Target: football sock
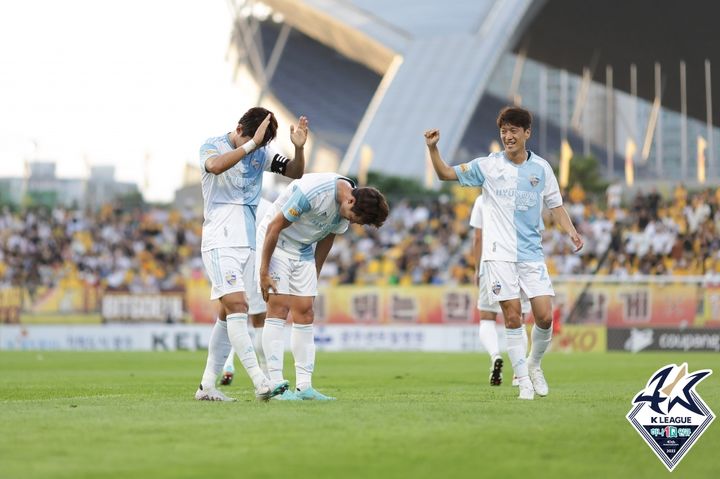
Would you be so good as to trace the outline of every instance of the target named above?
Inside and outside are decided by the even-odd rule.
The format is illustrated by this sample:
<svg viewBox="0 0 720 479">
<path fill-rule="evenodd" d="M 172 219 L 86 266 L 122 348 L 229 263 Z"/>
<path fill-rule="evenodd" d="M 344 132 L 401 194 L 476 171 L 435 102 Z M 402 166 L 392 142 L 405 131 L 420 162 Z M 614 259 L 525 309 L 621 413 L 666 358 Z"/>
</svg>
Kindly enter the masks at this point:
<svg viewBox="0 0 720 479">
<path fill-rule="evenodd" d="M 505 330 L 508 353 L 513 369 L 515 376 L 521 378 L 528 376 L 528 368 L 526 358 L 526 346 L 523 342 L 523 337 L 522 332 L 523 326 L 519 328 L 506 328 Z"/>
<path fill-rule="evenodd" d="M 262 339 L 265 355 L 268 375 L 271 380 L 283 380 L 283 366 L 285 339 L 285 335 L 284 331 L 285 325 L 285 321 L 278 318 L 266 318 L 263 330 Z"/>
<path fill-rule="evenodd" d="M 313 328 L 312 324 L 303 325 L 299 324 L 293 324 L 291 335 L 291 348 L 295 360 L 296 380 L 296 388 L 301 391 L 311 387 L 312 374 L 314 369 L 315 357 L 315 350 Z"/>
<path fill-rule="evenodd" d="M 214 388 L 216 380 L 222 369 L 224 361 L 231 349 L 231 345 L 228 336 L 227 323 L 224 321 L 217 320 L 213 327 L 208 346 L 208 355 L 205 370 L 202 377 L 201 382 L 203 389 Z"/>
<path fill-rule="evenodd" d="M 262 336 L 263 338 L 263 327 L 255 327 L 254 330 L 254 335 L 252 338 L 253 344 L 255 349 L 259 364 L 262 370 L 267 374 L 267 367 L 264 352 Z"/>
<path fill-rule="evenodd" d="M 480 320 L 479 329 L 479 337 L 482 345 L 492 358 L 499 356 L 499 352 L 498 339 L 494 320 Z"/>
<path fill-rule="evenodd" d="M 266 377 L 259 366 L 248 330 L 247 322 L 248 316 L 246 313 L 234 313 L 227 315 L 227 330 L 230 341 L 242 364 L 256 388 L 260 387 L 266 379 Z"/>
<path fill-rule="evenodd" d="M 223 371 L 235 372 L 234 371 L 234 358 L 235 352 L 234 348 L 231 347 L 230 351 L 227 356 L 227 358 L 225 362 L 223 367 Z"/>
<path fill-rule="evenodd" d="M 540 328 L 535 324 L 532 329 L 532 343 L 528 360 L 528 362 L 536 366 L 539 366 L 542 358 L 550 343 L 552 338 L 552 325 L 547 329 Z"/>
</svg>

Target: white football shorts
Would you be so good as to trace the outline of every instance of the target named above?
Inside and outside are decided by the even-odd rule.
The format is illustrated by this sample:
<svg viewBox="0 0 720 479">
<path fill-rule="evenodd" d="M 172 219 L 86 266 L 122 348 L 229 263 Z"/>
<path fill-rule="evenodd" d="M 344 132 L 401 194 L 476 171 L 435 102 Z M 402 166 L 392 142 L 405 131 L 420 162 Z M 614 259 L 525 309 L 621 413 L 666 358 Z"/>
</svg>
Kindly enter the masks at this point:
<svg viewBox="0 0 720 479">
<path fill-rule="evenodd" d="M 311 297 L 317 296 L 317 278 L 315 261 L 302 260 L 295 258 L 276 250 L 271 258 L 268 271 L 271 278 L 275 281 L 278 294 L 283 294 L 296 296 Z M 256 281 L 258 294 L 260 290 L 258 272 Z"/>
<path fill-rule="evenodd" d="M 545 263 L 541 261 L 530 262 L 485 261 L 485 288 L 489 293 L 489 304 L 512 299 L 532 298 L 540 296 L 555 296 L 551 281 Z"/>
<path fill-rule="evenodd" d="M 235 292 L 245 292 L 253 281 L 253 263 L 254 255 L 250 247 L 237 247 L 235 248 L 218 248 L 202 252 L 202 259 L 209 279 L 211 283 L 211 290 L 210 299 L 214 300 Z"/>
<path fill-rule="evenodd" d="M 317 296 L 317 274 L 314 260 L 301 260 L 276 248 L 271 258 L 268 270 L 269 274 L 276 284 L 278 294 L 284 294 L 296 296 L 311 297 Z M 262 255 L 262 247 L 265 239 L 266 225 L 264 221 L 258 228 L 256 241 L 257 251 L 256 255 L 258 263 L 255 273 L 256 290 L 261 296 L 259 278 L 259 268 Z"/>
<path fill-rule="evenodd" d="M 477 310 L 491 312 L 498 314 L 502 312 L 499 302 L 491 303 L 489 290 L 486 284 L 485 262 L 481 262 L 479 280 L 479 288 L 477 304 Z M 528 314 L 531 310 L 531 305 L 527 297 L 523 294 L 521 294 L 521 310 L 522 314 Z"/>
</svg>

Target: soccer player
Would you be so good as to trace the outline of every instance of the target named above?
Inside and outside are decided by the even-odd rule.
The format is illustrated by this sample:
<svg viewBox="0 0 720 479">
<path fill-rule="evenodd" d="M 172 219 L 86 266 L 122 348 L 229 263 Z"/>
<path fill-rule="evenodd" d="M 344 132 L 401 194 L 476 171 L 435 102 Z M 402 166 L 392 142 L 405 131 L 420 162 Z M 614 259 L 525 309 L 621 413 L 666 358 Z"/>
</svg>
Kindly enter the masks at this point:
<svg viewBox="0 0 720 479">
<path fill-rule="evenodd" d="M 482 210 L 483 196 L 479 195 L 474 203 L 471 213 L 469 225 L 474 228 L 473 241 L 473 251 L 475 262 L 475 270 L 476 286 L 478 286 L 478 294 L 477 307 L 480 312 L 479 335 L 480 342 L 491 358 L 490 375 L 489 380 L 491 386 L 500 386 L 502 382 L 502 376 L 503 360 L 500 354 L 496 326 L 497 314 L 502 311 L 498 303 L 490 304 L 488 291 L 484 286 L 484 268 L 482 262 L 482 229 L 483 225 Z M 524 297 L 521 306 L 521 312 L 525 314 L 530 311 L 530 303 Z M 524 340 L 523 345 L 527 348 L 527 334 L 524 326 L 522 330 Z M 517 378 L 513 378 L 512 386 L 518 386 Z"/>
<path fill-rule="evenodd" d="M 296 390 L 286 392 L 277 399 L 298 400 L 333 400 L 311 387 L 315 361 L 315 350 L 313 330 L 314 315 L 313 301 L 317 293 L 317 279 L 336 235 L 345 233 L 351 223 L 381 226 L 387 217 L 389 210 L 384 196 L 373 187 L 356 188 L 352 180 L 334 173 L 305 174 L 302 179 L 293 181 L 278 198 L 258 229 L 259 286 L 268 308 L 263 337 L 263 342 L 270 379 L 276 382 L 283 381 L 284 328 L 288 313 L 292 313 L 291 349 L 295 360 Z"/>
<path fill-rule="evenodd" d="M 204 203 L 204 218 L 201 249 L 203 262 L 211 282 L 211 299 L 219 299 L 227 321 L 216 320 L 209 343 L 207 364 L 200 385 L 195 395 L 197 400 L 232 400 L 216 389 L 215 383 L 228 353 L 228 338 L 254 385 L 256 398 L 264 400 L 282 393 L 288 386 L 287 382 L 269 380 L 260 368 L 248 330 L 248 304 L 245 292 L 253 283 L 256 209 L 261 193 L 263 172 L 267 171 L 299 179 L 303 174 L 305 165 L 304 147 L 307 137 L 307 118 L 300 117 L 298 125 L 290 127 L 290 136 L 295 149 L 295 158 L 291 160 L 276 152 L 269 144 L 277 135 L 277 122 L 271 112 L 256 106 L 247 111 L 240 119 L 234 131 L 221 136 L 208 139 L 200 149 L 201 180 Z"/>
<path fill-rule="evenodd" d="M 497 121 L 504 150 L 451 168 L 442 158 L 437 146 L 440 136 L 439 129 L 427 130 L 424 135 L 433 167 L 441 181 L 459 181 L 462 186 L 483 186 L 483 261 L 485 268 L 485 287 L 489 290 L 491 303 L 499 302 L 505 319 L 507 348 L 513 369 L 519 381 L 519 398 L 532 400 L 535 393 L 545 397 L 549 389 L 541 367 L 541 360 L 552 338 L 552 297 L 554 293 L 544 260 L 541 242 L 540 223 L 542 204 L 550 209 L 554 219 L 568 235 L 577 252 L 582 248 L 583 242 L 563 205 L 557 181 L 549 163 L 524 147 L 531 134 L 531 115 L 527 110 L 517 107 L 507 107 L 500 111 Z M 532 346 L 527 360 L 522 346 L 521 293 L 530 299 L 535 322 L 532 332 Z"/>
<path fill-rule="evenodd" d="M 246 292 L 248 303 L 248 318 L 253 327 L 248 329 L 258 360 L 259 365 L 267 377 L 267 371 L 266 362 L 262 345 L 262 333 L 267 309 L 260 293 L 254 285 L 248 285 Z M 226 386 L 231 384 L 234 377 L 234 349 L 231 348 L 223 367 L 223 373 L 220 379 L 220 385 Z M 261 198 L 258 204 L 256 214 L 256 227 L 264 217 L 272 203 L 264 198 Z M 255 264 L 257 268 L 257 259 Z"/>
</svg>

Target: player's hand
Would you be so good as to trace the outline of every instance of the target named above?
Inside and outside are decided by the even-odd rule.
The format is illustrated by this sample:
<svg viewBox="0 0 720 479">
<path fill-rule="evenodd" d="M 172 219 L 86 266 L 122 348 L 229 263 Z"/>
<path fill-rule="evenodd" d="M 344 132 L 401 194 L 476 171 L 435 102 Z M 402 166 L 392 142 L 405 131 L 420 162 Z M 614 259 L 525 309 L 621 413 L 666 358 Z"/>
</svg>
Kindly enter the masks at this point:
<svg viewBox="0 0 720 479">
<path fill-rule="evenodd" d="M 269 299 L 270 289 L 275 293 L 273 294 L 278 294 L 277 289 L 277 285 L 270 275 L 266 273 L 260 273 L 260 286 L 263 299 L 267 304 Z"/>
<path fill-rule="evenodd" d="M 298 126 L 290 125 L 291 140 L 294 145 L 299 148 L 303 147 L 307 139 L 308 131 L 308 119 L 304 116 L 300 116 Z"/>
<path fill-rule="evenodd" d="M 258 127 L 253 137 L 253 140 L 258 147 L 263 146 L 265 134 L 269 125 L 272 115 L 270 112 L 265 118 Z"/>
<path fill-rule="evenodd" d="M 426 130 L 424 134 L 427 147 L 431 147 L 436 146 L 439 141 L 440 137 L 440 133 L 439 129 Z"/>
<path fill-rule="evenodd" d="M 584 246 L 584 242 L 581 236 L 576 232 L 570 234 L 570 238 L 572 242 L 575 247 L 574 253 L 576 253 L 580 251 L 583 247 Z"/>
</svg>

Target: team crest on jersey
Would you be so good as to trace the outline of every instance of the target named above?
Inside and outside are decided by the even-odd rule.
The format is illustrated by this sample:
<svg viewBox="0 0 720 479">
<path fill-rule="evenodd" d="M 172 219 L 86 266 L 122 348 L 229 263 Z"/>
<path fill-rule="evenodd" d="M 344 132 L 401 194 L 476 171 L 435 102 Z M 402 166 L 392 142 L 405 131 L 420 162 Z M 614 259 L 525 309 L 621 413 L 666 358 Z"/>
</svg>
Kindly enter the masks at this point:
<svg viewBox="0 0 720 479">
<path fill-rule="evenodd" d="M 233 286 L 236 284 L 237 280 L 237 276 L 235 272 L 236 271 L 227 271 L 225 275 L 225 280 L 228 285 Z"/>
<path fill-rule="evenodd" d="M 492 290 L 493 294 L 497 296 L 500 293 L 501 289 L 501 284 L 499 281 L 495 281 L 492 286 Z"/>
<path fill-rule="evenodd" d="M 536 187 L 539 183 L 540 179 L 535 175 L 531 175 L 529 178 L 530 184 L 531 182 L 532 187 Z"/>
<path fill-rule="evenodd" d="M 470 169 L 470 165 L 467 163 L 462 163 L 464 164 L 459 165 L 459 167 L 462 173 L 465 173 L 469 171 Z"/>
<path fill-rule="evenodd" d="M 671 472 L 716 417 L 696 391 L 697 384 L 713 372 L 708 369 L 688 373 L 687 362 L 680 365 L 670 364 L 661 368 L 652 375 L 644 389 L 640 391 L 632 401 L 633 406 L 626 416 L 628 420 L 667 468 Z"/>
</svg>

